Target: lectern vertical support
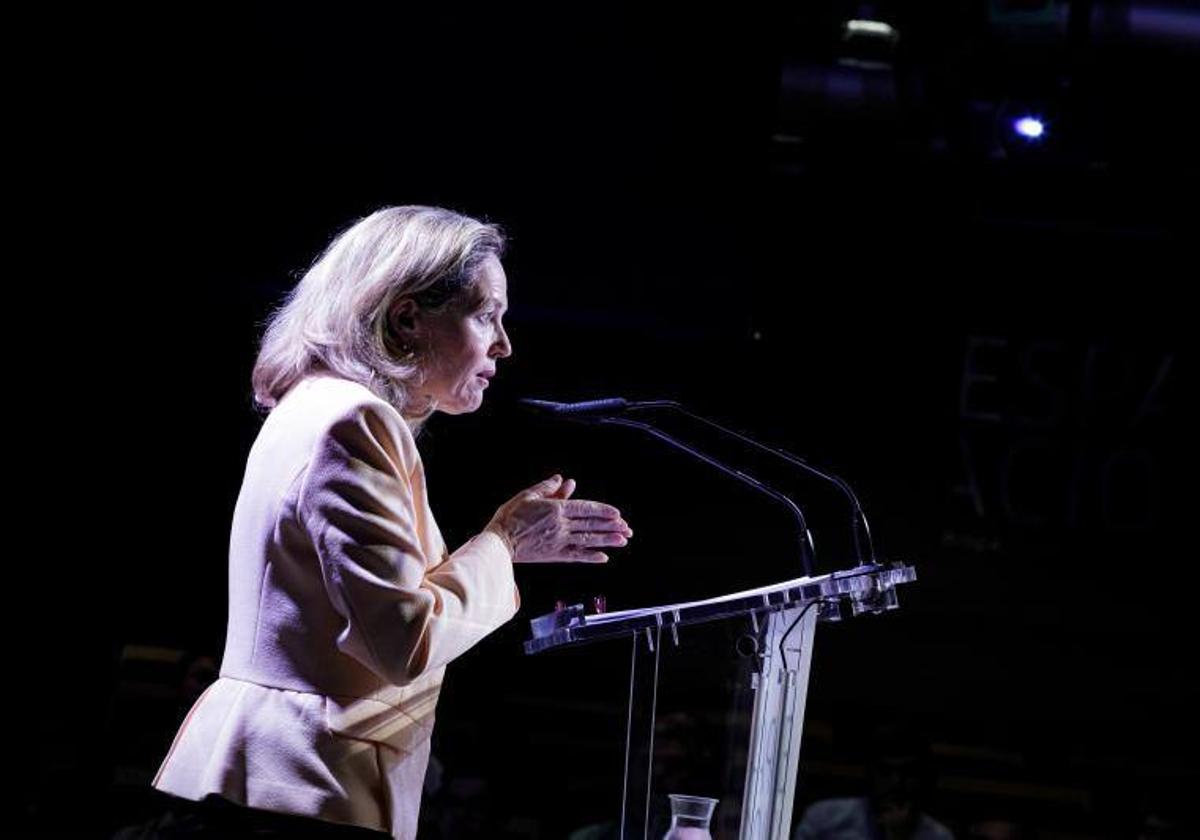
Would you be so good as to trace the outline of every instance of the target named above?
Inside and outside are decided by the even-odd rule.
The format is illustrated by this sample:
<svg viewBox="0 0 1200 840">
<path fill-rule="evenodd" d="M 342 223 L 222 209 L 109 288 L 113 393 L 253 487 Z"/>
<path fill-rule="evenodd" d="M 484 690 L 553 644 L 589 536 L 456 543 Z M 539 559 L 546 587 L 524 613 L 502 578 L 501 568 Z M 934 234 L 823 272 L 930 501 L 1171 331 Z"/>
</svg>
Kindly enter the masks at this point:
<svg viewBox="0 0 1200 840">
<path fill-rule="evenodd" d="M 661 625 L 645 628 L 632 634 L 624 782 L 622 802 L 621 840 L 641 840 L 648 836 L 651 805 L 658 676 L 661 647 Z"/>
<path fill-rule="evenodd" d="M 785 840 L 789 838 L 812 653 L 818 611 L 811 603 L 773 612 L 767 617 L 760 673 L 756 674 L 755 699 L 752 719 L 739 840 Z"/>
</svg>

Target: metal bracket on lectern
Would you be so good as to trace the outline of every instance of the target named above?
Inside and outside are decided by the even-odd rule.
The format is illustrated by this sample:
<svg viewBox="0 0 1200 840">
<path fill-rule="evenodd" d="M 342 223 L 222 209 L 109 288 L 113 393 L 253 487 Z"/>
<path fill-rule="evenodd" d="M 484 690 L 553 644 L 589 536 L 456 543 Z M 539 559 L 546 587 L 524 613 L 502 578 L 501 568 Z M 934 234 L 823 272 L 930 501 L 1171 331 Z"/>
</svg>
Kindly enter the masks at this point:
<svg viewBox="0 0 1200 840">
<path fill-rule="evenodd" d="M 531 620 L 532 637 L 525 643 L 525 651 L 531 654 L 561 646 L 645 632 L 647 643 L 654 647 L 650 631 L 666 628 L 677 646 L 681 626 L 745 615 L 757 635 L 766 618 L 778 611 L 813 602 L 817 604 L 817 618 L 822 621 L 840 621 L 847 615 L 841 604 L 849 604 L 849 616 L 881 613 L 898 608 L 896 585 L 916 580 L 916 570 L 899 562 L 888 566 L 872 564 L 814 577 L 806 577 L 710 599 L 643 609 L 587 614 L 582 605 L 561 606 L 553 612 Z"/>
</svg>

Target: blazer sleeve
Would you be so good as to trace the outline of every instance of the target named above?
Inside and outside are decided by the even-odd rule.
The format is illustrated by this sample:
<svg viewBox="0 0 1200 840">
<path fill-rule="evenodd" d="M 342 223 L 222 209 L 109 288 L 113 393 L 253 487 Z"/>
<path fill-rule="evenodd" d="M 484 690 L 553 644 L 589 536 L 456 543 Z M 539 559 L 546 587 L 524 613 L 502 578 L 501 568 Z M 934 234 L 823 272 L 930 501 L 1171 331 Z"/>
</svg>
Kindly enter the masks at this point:
<svg viewBox="0 0 1200 840">
<path fill-rule="evenodd" d="M 338 648 L 392 684 L 404 685 L 456 658 L 514 615 L 519 604 L 509 549 L 497 535 L 484 531 L 442 562 L 425 555 L 420 538 L 422 530 L 432 526 L 416 508 L 411 478 L 417 463 L 415 444 L 402 418 L 386 404 L 360 404 L 336 420 L 319 439 L 300 491 L 298 510 L 315 547 L 326 592 L 343 623 L 337 639 Z"/>
</svg>

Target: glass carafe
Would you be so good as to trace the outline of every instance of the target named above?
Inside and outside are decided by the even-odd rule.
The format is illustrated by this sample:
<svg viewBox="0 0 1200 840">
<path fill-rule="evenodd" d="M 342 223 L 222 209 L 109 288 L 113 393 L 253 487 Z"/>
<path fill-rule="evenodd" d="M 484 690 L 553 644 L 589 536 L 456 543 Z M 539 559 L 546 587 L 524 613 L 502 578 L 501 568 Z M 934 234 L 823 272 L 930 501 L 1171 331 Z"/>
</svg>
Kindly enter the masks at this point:
<svg viewBox="0 0 1200 840">
<path fill-rule="evenodd" d="M 709 824 L 718 800 L 711 798 L 674 794 L 669 794 L 672 817 L 670 827 L 662 840 L 712 840 Z"/>
</svg>

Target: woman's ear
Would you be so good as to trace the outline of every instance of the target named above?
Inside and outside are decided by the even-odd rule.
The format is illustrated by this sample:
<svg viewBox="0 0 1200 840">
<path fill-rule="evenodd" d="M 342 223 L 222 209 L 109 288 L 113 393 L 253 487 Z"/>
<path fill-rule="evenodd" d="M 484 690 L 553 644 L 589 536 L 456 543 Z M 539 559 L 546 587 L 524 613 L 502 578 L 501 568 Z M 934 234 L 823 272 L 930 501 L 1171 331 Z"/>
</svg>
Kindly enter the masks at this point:
<svg viewBox="0 0 1200 840">
<path fill-rule="evenodd" d="M 414 299 L 410 297 L 400 297 L 390 304 L 387 314 L 387 324 L 389 337 L 397 350 L 401 355 L 413 353 L 416 349 L 418 337 L 418 321 L 419 307 Z"/>
<path fill-rule="evenodd" d="M 411 335 L 416 329 L 418 306 L 415 300 L 410 297 L 401 297 L 393 301 L 389 308 L 388 315 L 388 326 L 398 335 Z"/>
</svg>

